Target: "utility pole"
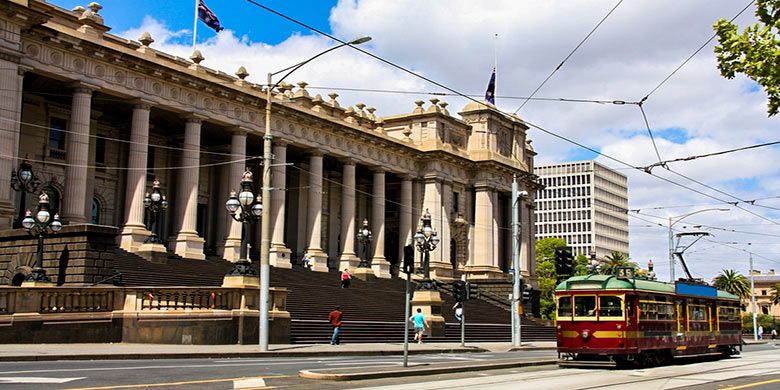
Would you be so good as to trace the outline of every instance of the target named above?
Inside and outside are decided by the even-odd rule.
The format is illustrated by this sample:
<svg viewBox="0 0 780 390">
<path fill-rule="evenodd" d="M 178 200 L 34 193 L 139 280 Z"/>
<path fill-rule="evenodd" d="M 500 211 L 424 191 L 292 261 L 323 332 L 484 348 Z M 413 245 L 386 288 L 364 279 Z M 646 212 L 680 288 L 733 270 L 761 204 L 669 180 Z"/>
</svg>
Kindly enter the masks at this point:
<svg viewBox="0 0 780 390">
<path fill-rule="evenodd" d="M 520 290 L 521 278 L 519 252 L 520 240 L 520 225 L 519 220 L 520 202 L 521 198 L 529 194 L 525 191 L 519 191 L 518 176 L 515 172 L 513 178 L 511 190 L 512 206 L 512 247 L 513 289 L 511 301 L 512 331 L 512 338 L 513 346 L 522 346 L 522 322 L 518 306 L 521 301 L 521 292 Z"/>
<path fill-rule="evenodd" d="M 757 325 L 757 308 L 755 296 L 754 282 L 754 278 L 753 261 L 752 252 L 749 255 L 749 275 L 750 279 L 751 299 L 752 312 L 753 326 L 753 336 L 754 340 L 758 340 Z"/>
</svg>

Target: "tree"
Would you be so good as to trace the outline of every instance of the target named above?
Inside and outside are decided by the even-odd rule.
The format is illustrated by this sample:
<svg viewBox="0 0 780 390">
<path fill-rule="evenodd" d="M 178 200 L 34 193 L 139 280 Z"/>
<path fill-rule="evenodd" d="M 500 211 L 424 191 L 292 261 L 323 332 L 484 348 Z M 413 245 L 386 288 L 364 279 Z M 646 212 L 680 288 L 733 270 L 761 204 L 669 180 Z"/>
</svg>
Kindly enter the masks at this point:
<svg viewBox="0 0 780 390">
<path fill-rule="evenodd" d="M 638 267 L 636 263 L 632 263 L 627 255 L 617 251 L 613 251 L 610 255 L 607 255 L 601 265 L 601 273 L 607 275 L 612 275 L 616 273 L 618 267 L 631 267 L 636 270 Z"/>
<path fill-rule="evenodd" d="M 778 113 L 780 109 L 780 0 L 756 0 L 756 16 L 760 22 L 751 26 L 747 26 L 742 33 L 738 33 L 738 26 L 724 19 L 719 20 L 713 27 L 720 43 L 715 47 L 718 63 L 718 68 L 722 76 L 731 79 L 738 73 L 742 73 L 760 85 L 766 93 L 768 98 L 768 113 L 770 117 Z"/>
<path fill-rule="evenodd" d="M 573 276 L 588 275 L 587 266 L 590 262 L 589 258 L 582 254 L 580 254 L 575 258 L 574 265 L 574 271 Z"/>
<path fill-rule="evenodd" d="M 780 305 L 780 283 L 778 283 L 773 286 L 771 298 L 772 304 L 776 305 Z"/>
<path fill-rule="evenodd" d="M 733 269 L 728 270 L 722 270 L 722 272 L 713 279 L 713 285 L 719 289 L 733 294 L 743 299 L 749 298 L 751 294 L 748 278 Z"/>
<path fill-rule="evenodd" d="M 540 313 L 543 318 L 551 319 L 555 308 L 554 291 L 556 286 L 557 278 L 554 261 L 555 249 L 567 245 L 564 239 L 550 237 L 537 240 L 535 244 L 536 248 L 536 270 L 540 293 Z"/>
</svg>

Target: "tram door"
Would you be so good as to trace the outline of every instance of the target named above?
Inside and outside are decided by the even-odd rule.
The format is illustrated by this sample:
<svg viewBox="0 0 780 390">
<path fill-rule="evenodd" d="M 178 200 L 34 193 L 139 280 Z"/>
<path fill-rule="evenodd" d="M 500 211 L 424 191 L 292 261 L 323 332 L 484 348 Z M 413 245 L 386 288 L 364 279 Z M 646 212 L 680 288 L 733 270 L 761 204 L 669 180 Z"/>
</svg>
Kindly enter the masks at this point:
<svg viewBox="0 0 780 390">
<path fill-rule="evenodd" d="M 676 340 L 678 347 L 683 346 L 687 344 L 687 335 L 689 331 L 688 326 L 688 312 L 687 303 L 684 301 L 679 301 L 676 306 L 677 308 L 677 327 Z"/>
</svg>

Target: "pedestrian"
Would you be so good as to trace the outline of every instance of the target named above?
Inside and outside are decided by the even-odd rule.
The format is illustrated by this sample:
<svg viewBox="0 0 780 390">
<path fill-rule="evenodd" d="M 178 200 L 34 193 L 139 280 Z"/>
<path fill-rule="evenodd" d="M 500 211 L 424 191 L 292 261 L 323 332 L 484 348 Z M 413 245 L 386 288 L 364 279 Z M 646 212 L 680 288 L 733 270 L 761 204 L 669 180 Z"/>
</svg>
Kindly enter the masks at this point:
<svg viewBox="0 0 780 390">
<path fill-rule="evenodd" d="M 777 337 L 777 333 L 778 334 L 776 329 L 774 327 L 771 332 L 772 341 L 773 339 L 774 341 Z"/>
<path fill-rule="evenodd" d="M 310 270 L 311 268 L 311 262 L 310 257 L 308 253 L 305 253 L 302 259 L 302 264 L 304 268 L 305 269 Z"/>
<path fill-rule="evenodd" d="M 452 307 L 455 313 L 454 315 L 457 322 L 461 322 L 463 318 L 463 307 L 462 302 L 456 302 Z"/>
<path fill-rule="evenodd" d="M 341 277 L 341 288 L 349 288 L 351 283 L 351 275 L 348 268 L 345 268 L 343 272 L 342 270 Z"/>
<path fill-rule="evenodd" d="M 758 328 L 758 340 L 762 340 L 763 338 L 763 328 L 764 327 L 760 326 Z"/>
<path fill-rule="evenodd" d="M 429 328 L 429 324 L 427 320 L 421 311 L 421 308 L 417 308 L 417 313 L 410 317 L 408 321 L 413 322 L 415 330 L 415 340 L 419 343 L 417 344 L 422 344 L 422 341 L 426 328 Z"/>
<path fill-rule="evenodd" d="M 329 314 L 329 321 L 332 327 L 333 327 L 333 331 L 331 339 L 331 345 L 340 345 L 340 328 L 342 324 L 342 316 L 343 314 L 340 308 L 340 306 L 336 306 Z"/>
</svg>

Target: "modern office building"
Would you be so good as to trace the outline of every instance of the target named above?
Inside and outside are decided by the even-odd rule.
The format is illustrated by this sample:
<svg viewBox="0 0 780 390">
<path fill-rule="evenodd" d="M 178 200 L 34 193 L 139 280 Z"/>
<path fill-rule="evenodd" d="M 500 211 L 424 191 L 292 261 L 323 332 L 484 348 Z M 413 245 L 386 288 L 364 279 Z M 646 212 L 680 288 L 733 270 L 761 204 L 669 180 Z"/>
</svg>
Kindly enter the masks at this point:
<svg viewBox="0 0 780 390">
<path fill-rule="evenodd" d="M 595 161 L 578 161 L 534 167 L 534 171 L 545 188 L 538 193 L 536 199 L 536 238 L 558 237 L 564 239 L 576 255 L 582 254 L 587 256 L 594 251 L 599 259 L 614 252 L 629 253 L 627 206 L 628 189 L 626 176 Z"/>
</svg>

